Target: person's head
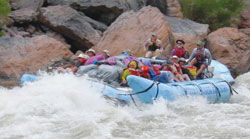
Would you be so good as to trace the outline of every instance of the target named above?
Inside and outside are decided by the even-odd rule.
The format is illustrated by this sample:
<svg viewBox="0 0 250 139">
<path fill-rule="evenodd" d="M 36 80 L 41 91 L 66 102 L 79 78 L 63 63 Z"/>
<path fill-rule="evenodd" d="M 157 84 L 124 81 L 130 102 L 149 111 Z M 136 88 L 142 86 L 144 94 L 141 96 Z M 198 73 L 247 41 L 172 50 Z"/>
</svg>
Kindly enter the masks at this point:
<svg viewBox="0 0 250 139">
<path fill-rule="evenodd" d="M 130 56 L 131 54 L 131 50 L 129 49 L 122 51 L 122 54 Z"/>
<path fill-rule="evenodd" d="M 79 54 L 78 57 L 80 59 L 88 59 L 90 57 L 87 55 L 83 54 Z"/>
<path fill-rule="evenodd" d="M 132 68 L 137 69 L 138 67 L 138 63 L 135 61 L 131 61 L 128 65 L 129 68 Z"/>
<path fill-rule="evenodd" d="M 183 48 L 185 43 L 183 40 L 176 40 L 176 46 L 179 48 Z"/>
<path fill-rule="evenodd" d="M 179 59 L 178 56 L 175 55 L 171 57 L 171 61 L 174 63 L 178 63 Z"/>
<path fill-rule="evenodd" d="M 103 53 L 106 58 L 110 57 L 110 52 L 107 50 L 103 50 Z"/>
<path fill-rule="evenodd" d="M 198 49 L 200 49 L 204 48 L 205 42 L 201 41 L 197 41 L 196 44 Z"/>
<path fill-rule="evenodd" d="M 186 61 L 185 58 L 180 58 L 179 61 L 180 66 L 181 65 L 185 65 Z"/>
<path fill-rule="evenodd" d="M 92 57 L 96 55 L 96 54 L 95 50 L 91 49 L 90 49 L 86 51 L 86 54 L 90 57 Z"/>
<path fill-rule="evenodd" d="M 152 33 L 151 36 L 151 40 L 152 42 L 156 42 L 157 38 L 157 34 L 156 33 Z"/>
</svg>

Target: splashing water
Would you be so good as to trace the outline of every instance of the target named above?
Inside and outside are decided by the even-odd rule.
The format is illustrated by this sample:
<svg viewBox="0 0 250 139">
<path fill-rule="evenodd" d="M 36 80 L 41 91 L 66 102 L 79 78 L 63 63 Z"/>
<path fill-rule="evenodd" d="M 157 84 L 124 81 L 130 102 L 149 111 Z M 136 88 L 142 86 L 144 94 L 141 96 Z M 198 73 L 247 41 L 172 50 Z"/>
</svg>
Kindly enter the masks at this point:
<svg viewBox="0 0 250 139">
<path fill-rule="evenodd" d="M 240 94 L 232 96 L 230 102 L 218 104 L 208 104 L 206 100 L 200 97 L 192 98 L 187 98 L 170 103 L 164 100 L 160 100 L 151 105 L 141 104 L 138 108 L 131 104 L 123 107 L 119 106 L 115 106 L 107 100 L 102 97 L 100 90 L 96 90 L 94 86 L 84 78 L 80 78 L 70 74 L 66 74 L 44 75 L 41 80 L 36 82 L 27 84 L 22 87 L 16 87 L 12 89 L 0 88 L 0 138 L 62 138 L 75 138 L 146 138 L 210 138 L 246 138 L 250 137 L 250 76 L 250 72 L 240 76 L 236 80 L 236 84 L 233 86 Z"/>
</svg>

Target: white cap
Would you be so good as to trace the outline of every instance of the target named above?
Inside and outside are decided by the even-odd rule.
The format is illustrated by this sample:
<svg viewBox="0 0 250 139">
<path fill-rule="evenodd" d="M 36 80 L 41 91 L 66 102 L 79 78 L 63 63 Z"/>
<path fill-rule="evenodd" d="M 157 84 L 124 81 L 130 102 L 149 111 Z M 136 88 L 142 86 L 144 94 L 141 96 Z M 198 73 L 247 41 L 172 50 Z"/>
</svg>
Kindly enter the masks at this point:
<svg viewBox="0 0 250 139">
<path fill-rule="evenodd" d="M 107 54 L 109 57 L 110 55 L 108 50 L 107 50 L 103 50 L 103 52 Z"/>
<path fill-rule="evenodd" d="M 86 58 L 86 59 L 90 57 L 84 54 L 80 54 L 79 53 L 78 58 Z"/>
<path fill-rule="evenodd" d="M 158 35 L 154 32 L 150 35 L 155 36 L 156 36 Z"/>
<path fill-rule="evenodd" d="M 95 55 L 96 53 L 94 49 L 90 49 L 86 51 L 86 53 L 89 52 L 93 52 Z"/>
<path fill-rule="evenodd" d="M 172 58 L 179 59 L 178 56 L 174 55 L 173 57 L 172 55 Z"/>
</svg>

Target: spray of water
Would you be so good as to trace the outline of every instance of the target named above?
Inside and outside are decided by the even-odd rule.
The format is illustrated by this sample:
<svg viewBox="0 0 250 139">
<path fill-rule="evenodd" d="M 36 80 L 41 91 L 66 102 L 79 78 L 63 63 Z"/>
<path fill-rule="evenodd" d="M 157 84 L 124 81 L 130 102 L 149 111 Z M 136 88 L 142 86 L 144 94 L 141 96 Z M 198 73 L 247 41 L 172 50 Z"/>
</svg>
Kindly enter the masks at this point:
<svg viewBox="0 0 250 139">
<path fill-rule="evenodd" d="M 241 94 L 233 95 L 229 103 L 217 104 L 208 104 L 206 100 L 202 97 L 186 98 L 170 103 L 162 99 L 156 102 L 152 105 L 141 104 L 137 108 L 133 104 L 126 106 L 115 106 L 103 97 L 100 92 L 85 78 L 80 78 L 70 74 L 65 74 L 43 75 L 42 79 L 36 82 L 27 84 L 21 87 L 16 87 L 12 89 L 0 88 L 0 138 L 246 138 L 250 137 L 250 86 L 250 73 L 240 76 L 236 79 L 236 83 L 233 87 Z"/>
</svg>

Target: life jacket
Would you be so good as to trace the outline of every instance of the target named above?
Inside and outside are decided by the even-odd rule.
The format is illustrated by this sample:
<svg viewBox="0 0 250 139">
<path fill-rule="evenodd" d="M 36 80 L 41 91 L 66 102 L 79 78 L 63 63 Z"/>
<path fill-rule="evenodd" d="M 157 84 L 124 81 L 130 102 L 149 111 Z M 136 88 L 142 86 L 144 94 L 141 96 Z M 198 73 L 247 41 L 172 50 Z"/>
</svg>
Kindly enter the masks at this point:
<svg viewBox="0 0 250 139">
<path fill-rule="evenodd" d="M 175 69 L 176 67 L 177 73 L 179 73 L 180 75 L 182 68 L 181 70 L 181 66 L 179 64 L 175 63 L 174 62 Z"/>
<path fill-rule="evenodd" d="M 159 43 L 156 41 L 155 43 L 151 42 L 150 42 L 148 47 L 148 51 L 156 51 L 154 50 L 159 49 Z"/>
<path fill-rule="evenodd" d="M 88 59 L 82 58 L 78 60 L 81 64 L 82 65 L 84 65 L 87 60 Z"/>
<path fill-rule="evenodd" d="M 187 66 L 187 69 L 193 78 L 196 76 L 197 72 L 197 68 L 194 66 Z"/>
<path fill-rule="evenodd" d="M 180 48 L 182 49 L 176 47 L 177 48 L 174 48 L 175 51 L 175 55 L 179 57 L 179 58 L 183 57 L 186 51 L 184 48 Z"/>
<path fill-rule="evenodd" d="M 195 58 L 198 62 L 201 62 L 205 60 L 205 49 L 199 49 L 201 50 L 197 49 L 196 53 Z"/>
<path fill-rule="evenodd" d="M 143 66 L 139 67 L 141 70 L 141 75 L 139 76 L 146 78 L 150 77 L 149 76 L 149 73 L 148 73 L 150 69 L 149 66 Z"/>
<path fill-rule="evenodd" d="M 140 76 L 140 75 L 139 71 L 133 68 L 128 68 L 129 72 L 130 70 L 130 75 Z"/>
</svg>

